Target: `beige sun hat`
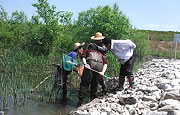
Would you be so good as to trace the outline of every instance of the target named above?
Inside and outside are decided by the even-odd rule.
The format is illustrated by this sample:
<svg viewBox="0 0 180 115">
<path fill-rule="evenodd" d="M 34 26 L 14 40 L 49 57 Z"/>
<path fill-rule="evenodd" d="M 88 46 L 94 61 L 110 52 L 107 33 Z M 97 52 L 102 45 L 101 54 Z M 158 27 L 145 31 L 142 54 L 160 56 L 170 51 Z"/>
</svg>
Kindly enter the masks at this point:
<svg viewBox="0 0 180 115">
<path fill-rule="evenodd" d="M 78 42 L 77 41 L 74 45 L 74 50 L 78 49 L 79 47 L 84 45 L 85 43 L 84 41 L 82 44 Z"/>
<path fill-rule="evenodd" d="M 101 34 L 103 33 L 97 32 L 94 37 L 93 35 L 91 38 L 93 40 L 101 40 L 105 38 L 106 37 Z"/>
</svg>

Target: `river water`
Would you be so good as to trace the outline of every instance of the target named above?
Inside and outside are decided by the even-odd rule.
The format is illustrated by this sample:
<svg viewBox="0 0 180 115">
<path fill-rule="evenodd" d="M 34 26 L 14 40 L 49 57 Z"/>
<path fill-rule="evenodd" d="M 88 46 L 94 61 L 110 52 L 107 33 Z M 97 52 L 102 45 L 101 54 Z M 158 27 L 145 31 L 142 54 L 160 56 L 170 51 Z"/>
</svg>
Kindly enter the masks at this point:
<svg viewBox="0 0 180 115">
<path fill-rule="evenodd" d="M 72 110 L 76 108 L 75 106 L 69 105 L 65 105 L 52 103 L 38 102 L 32 100 L 28 100 L 24 105 L 11 105 L 8 109 L 4 110 L 4 115 L 66 115 Z"/>
<path fill-rule="evenodd" d="M 19 102 L 15 104 L 14 104 L 12 99 L 9 100 L 8 107 L 3 110 L 0 110 L 4 112 L 4 115 L 66 115 L 71 111 L 77 108 L 76 106 L 78 102 L 78 94 L 76 91 L 76 94 L 68 96 L 68 102 L 65 104 L 61 103 L 49 102 L 46 100 L 42 101 L 40 98 L 36 99 L 32 98 L 26 99 L 23 101 Z M 37 96 L 35 97 L 39 97 L 36 94 L 32 96 L 31 97 Z"/>
<path fill-rule="evenodd" d="M 66 104 L 55 103 L 51 103 L 39 101 L 29 100 L 25 100 L 27 101 L 23 104 L 17 104 L 9 103 L 8 108 L 7 108 L 3 110 L 4 114 L 5 115 L 66 115 L 71 111 L 75 109 L 76 109 L 76 102 L 68 100 L 70 101 Z"/>
</svg>

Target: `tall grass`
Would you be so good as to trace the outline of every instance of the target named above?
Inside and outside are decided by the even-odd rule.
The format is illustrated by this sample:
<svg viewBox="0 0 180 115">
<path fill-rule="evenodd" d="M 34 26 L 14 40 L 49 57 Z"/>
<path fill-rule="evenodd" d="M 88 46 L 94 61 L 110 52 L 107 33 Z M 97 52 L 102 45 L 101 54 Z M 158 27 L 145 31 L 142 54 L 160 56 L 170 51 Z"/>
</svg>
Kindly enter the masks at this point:
<svg viewBox="0 0 180 115">
<path fill-rule="evenodd" d="M 1 60 L 0 67 L 0 92 L 1 90 L 0 97 L 0 109 L 7 108 L 8 106 L 9 99 L 12 98 L 14 103 L 24 103 L 25 99 L 25 98 L 29 98 L 32 94 L 30 93 L 31 89 L 35 87 L 42 80 L 49 75 L 52 76 L 43 84 L 38 88 L 38 90 L 40 97 L 46 96 L 50 96 L 50 94 L 54 92 L 52 92 L 52 87 L 54 80 L 54 73 L 57 69 L 52 66 L 52 61 L 57 61 L 53 63 L 60 63 L 60 59 L 57 60 L 53 59 L 57 56 L 33 56 L 31 55 L 27 52 L 26 51 L 19 48 L 11 47 L 1 47 L 0 50 L 0 62 Z M 57 53 L 58 57 L 62 57 L 59 55 L 62 53 Z"/>
</svg>

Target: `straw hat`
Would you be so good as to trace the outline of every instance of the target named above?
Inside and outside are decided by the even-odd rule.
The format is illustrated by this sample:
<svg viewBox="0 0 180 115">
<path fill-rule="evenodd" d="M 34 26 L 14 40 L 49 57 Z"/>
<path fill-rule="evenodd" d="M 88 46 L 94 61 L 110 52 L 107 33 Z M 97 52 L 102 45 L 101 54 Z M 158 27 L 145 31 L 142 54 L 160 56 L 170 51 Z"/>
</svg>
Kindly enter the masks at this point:
<svg viewBox="0 0 180 115">
<path fill-rule="evenodd" d="M 85 43 L 84 41 L 81 45 L 79 42 L 76 42 L 74 45 L 74 50 L 75 50 L 84 45 Z"/>
<path fill-rule="evenodd" d="M 97 32 L 94 37 L 93 35 L 91 38 L 93 40 L 101 40 L 105 38 L 106 37 L 101 34 L 103 33 Z"/>
</svg>

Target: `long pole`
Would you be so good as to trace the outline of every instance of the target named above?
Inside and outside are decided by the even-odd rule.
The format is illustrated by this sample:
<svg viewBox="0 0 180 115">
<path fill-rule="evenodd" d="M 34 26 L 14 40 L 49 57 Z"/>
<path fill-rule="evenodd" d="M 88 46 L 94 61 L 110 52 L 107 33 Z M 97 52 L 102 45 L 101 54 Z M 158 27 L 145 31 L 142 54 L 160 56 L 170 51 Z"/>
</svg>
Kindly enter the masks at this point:
<svg viewBox="0 0 180 115">
<path fill-rule="evenodd" d="M 35 90 L 43 83 L 49 78 L 53 75 L 51 75 L 49 76 L 45 78 L 43 78 L 45 79 L 41 81 L 36 87 L 31 90 L 31 93 Z"/>
<path fill-rule="evenodd" d="M 65 62 L 70 63 L 76 65 L 78 64 L 76 63 L 74 63 L 69 60 Z M 95 70 L 90 68 L 90 70 L 95 72 L 99 73 L 99 72 Z M 111 78 L 105 75 L 103 76 L 108 79 Z M 89 69 L 89 68 L 88 67 L 88 69 Z"/>
</svg>

